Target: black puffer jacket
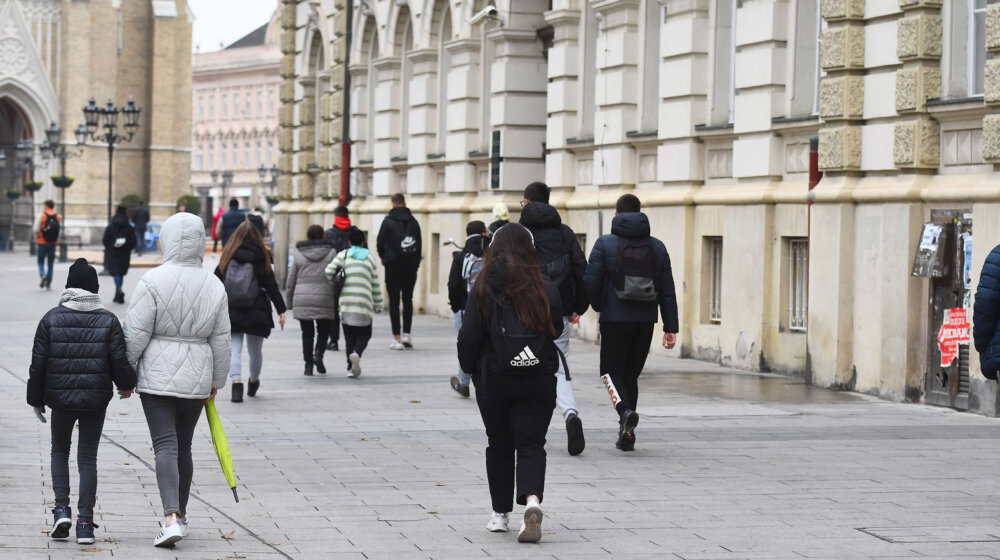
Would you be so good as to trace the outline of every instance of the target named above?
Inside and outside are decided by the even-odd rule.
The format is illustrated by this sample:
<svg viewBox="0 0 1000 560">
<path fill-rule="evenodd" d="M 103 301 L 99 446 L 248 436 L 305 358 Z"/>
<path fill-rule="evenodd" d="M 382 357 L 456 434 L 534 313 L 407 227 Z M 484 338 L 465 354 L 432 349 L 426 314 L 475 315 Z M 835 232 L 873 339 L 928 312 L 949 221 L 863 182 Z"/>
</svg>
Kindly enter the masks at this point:
<svg viewBox="0 0 1000 560">
<path fill-rule="evenodd" d="M 562 312 L 567 316 L 573 313 L 580 315 L 586 312 L 589 307 L 583 283 L 583 279 L 587 266 L 586 258 L 573 230 L 562 222 L 558 211 L 547 203 L 531 202 L 523 208 L 519 222 L 531 231 L 539 258 L 549 276 L 555 283 L 560 294 Z"/>
<path fill-rule="evenodd" d="M 83 312 L 57 306 L 48 312 L 40 321 L 36 331 L 27 387 L 27 403 L 35 407 L 46 405 L 51 409 L 86 411 L 105 410 L 113 395 L 113 384 L 121 391 L 134 389 L 136 385 L 136 373 L 127 360 L 126 343 L 121 324 L 114 314 L 106 310 Z"/>
<path fill-rule="evenodd" d="M 448 294 L 450 307 L 453 313 L 457 313 L 465 308 L 468 295 L 467 279 L 463 276 L 463 265 L 467 255 L 471 254 L 481 258 L 489 244 L 489 238 L 482 235 L 474 235 L 467 238 L 463 250 L 454 253 L 448 280 Z"/>
<path fill-rule="evenodd" d="M 274 327 L 274 323 L 271 309 L 272 303 L 278 315 L 286 313 L 286 305 L 279 289 L 273 272 L 266 269 L 264 249 L 247 239 L 234 253 L 233 260 L 244 263 L 252 263 L 258 283 L 261 289 L 254 304 L 248 308 L 229 308 L 232 333 L 243 333 L 267 338 Z M 225 283 L 225 279 L 217 266 L 214 273 Z"/>
</svg>

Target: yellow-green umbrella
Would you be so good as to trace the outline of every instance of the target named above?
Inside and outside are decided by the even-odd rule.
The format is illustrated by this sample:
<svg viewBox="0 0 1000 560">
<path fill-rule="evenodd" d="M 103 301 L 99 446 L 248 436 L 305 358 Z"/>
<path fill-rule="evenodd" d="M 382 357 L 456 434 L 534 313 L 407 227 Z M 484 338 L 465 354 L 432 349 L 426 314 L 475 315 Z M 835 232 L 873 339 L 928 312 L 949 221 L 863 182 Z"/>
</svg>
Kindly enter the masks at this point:
<svg viewBox="0 0 1000 560">
<path fill-rule="evenodd" d="M 233 468 L 231 455 L 226 435 L 220 420 L 213 400 L 209 400 L 205 406 L 206 414 L 210 427 L 214 447 L 220 462 L 223 472 L 237 502 L 239 502 Z"/>
</svg>

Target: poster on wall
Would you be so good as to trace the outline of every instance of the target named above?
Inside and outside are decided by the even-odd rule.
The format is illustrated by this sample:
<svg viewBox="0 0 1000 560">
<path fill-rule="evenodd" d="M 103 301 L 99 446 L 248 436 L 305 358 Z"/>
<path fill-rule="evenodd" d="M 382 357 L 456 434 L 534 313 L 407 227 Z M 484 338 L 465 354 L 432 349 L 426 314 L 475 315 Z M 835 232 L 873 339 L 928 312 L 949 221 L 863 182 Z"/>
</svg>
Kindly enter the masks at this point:
<svg viewBox="0 0 1000 560">
<path fill-rule="evenodd" d="M 970 326 L 966 309 L 959 308 L 945 310 L 944 319 L 937 338 L 941 358 L 940 367 L 945 368 L 950 367 L 958 355 L 960 345 L 968 345 L 970 341 Z"/>
<path fill-rule="evenodd" d="M 949 265 L 948 260 L 953 253 L 948 250 L 949 242 L 954 234 L 954 227 L 952 223 L 940 223 L 928 222 L 924 224 L 915 257 L 911 274 L 916 277 L 933 278 L 941 278 L 949 275 Z"/>
<path fill-rule="evenodd" d="M 965 290 L 970 290 L 972 286 L 972 233 L 962 233 L 963 241 L 964 260 L 963 269 L 963 280 Z"/>
</svg>

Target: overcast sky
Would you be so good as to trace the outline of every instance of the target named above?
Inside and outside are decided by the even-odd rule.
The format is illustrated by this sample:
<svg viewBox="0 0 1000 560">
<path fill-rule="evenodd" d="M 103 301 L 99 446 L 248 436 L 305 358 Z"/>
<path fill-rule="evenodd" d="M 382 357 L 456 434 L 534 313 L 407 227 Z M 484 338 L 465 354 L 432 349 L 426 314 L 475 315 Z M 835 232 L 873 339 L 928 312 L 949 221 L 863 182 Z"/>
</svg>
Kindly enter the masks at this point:
<svg viewBox="0 0 1000 560">
<path fill-rule="evenodd" d="M 220 42 L 228 45 L 258 27 L 268 22 L 277 6 L 277 0 L 189 0 L 188 4 L 195 17 L 192 49 L 200 48 L 200 53 L 219 50 Z"/>
</svg>

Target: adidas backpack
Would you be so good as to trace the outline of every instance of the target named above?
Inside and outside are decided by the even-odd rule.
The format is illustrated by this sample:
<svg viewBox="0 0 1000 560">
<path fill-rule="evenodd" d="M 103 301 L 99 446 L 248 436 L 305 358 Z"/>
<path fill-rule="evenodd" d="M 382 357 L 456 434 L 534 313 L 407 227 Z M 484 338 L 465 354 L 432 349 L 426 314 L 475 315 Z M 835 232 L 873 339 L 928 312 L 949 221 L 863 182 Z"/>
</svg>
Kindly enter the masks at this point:
<svg viewBox="0 0 1000 560">
<path fill-rule="evenodd" d="M 491 321 L 494 325 L 489 329 L 492 352 L 484 365 L 488 372 L 496 372 L 526 374 L 553 374 L 558 370 L 559 362 L 558 350 L 549 334 L 531 331 L 520 322 L 512 305 L 506 305 L 496 302 L 493 307 Z"/>
</svg>

